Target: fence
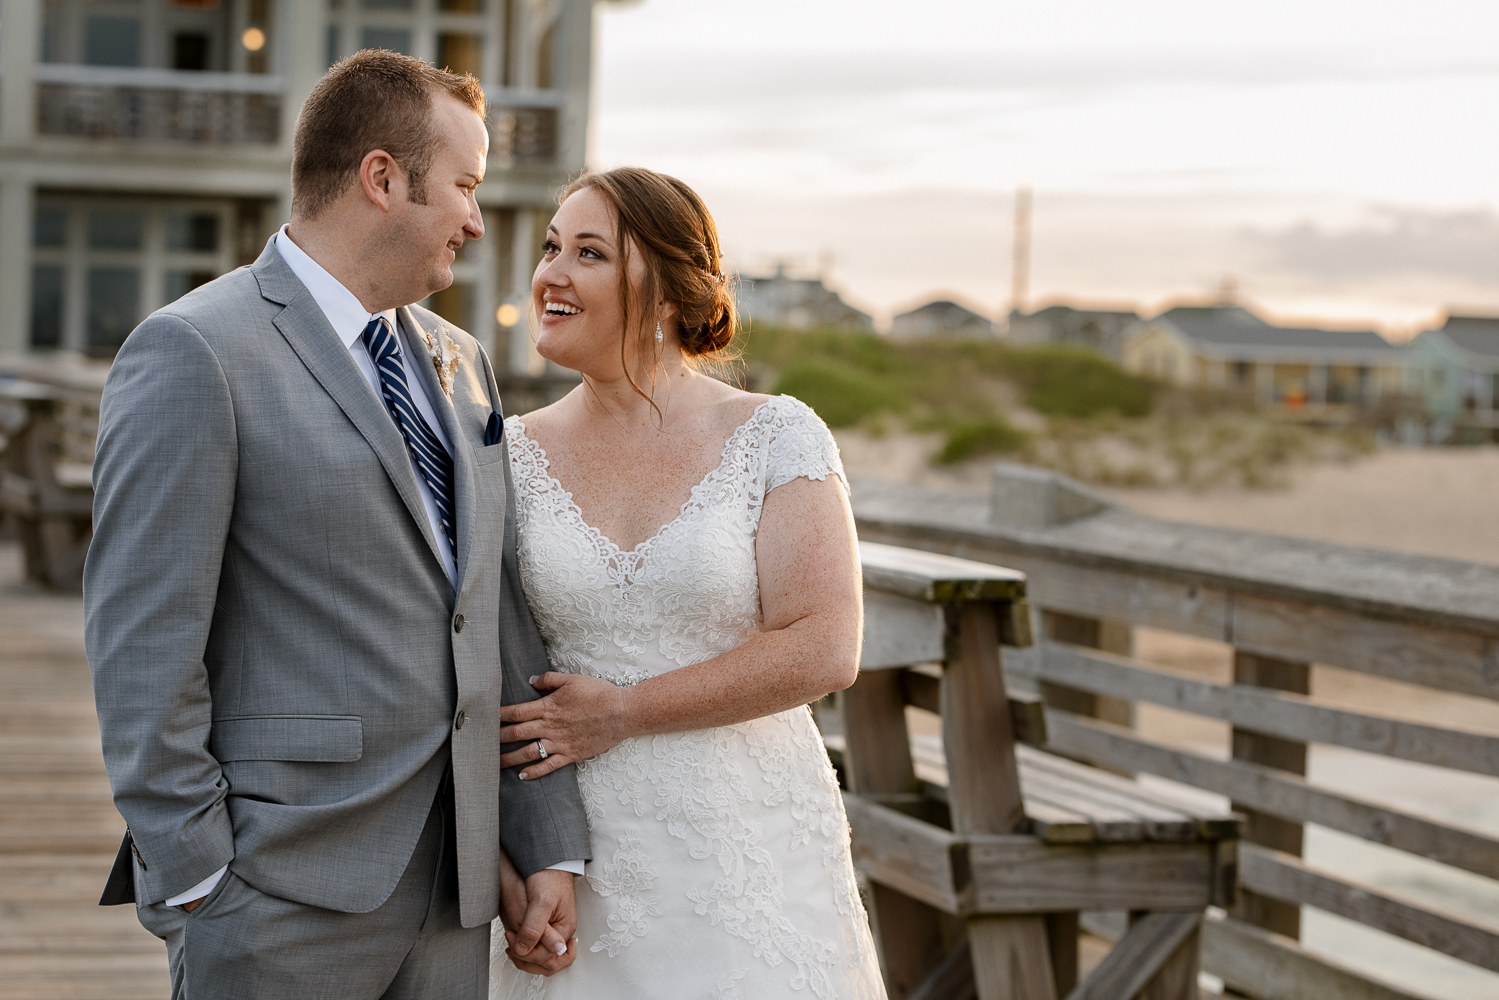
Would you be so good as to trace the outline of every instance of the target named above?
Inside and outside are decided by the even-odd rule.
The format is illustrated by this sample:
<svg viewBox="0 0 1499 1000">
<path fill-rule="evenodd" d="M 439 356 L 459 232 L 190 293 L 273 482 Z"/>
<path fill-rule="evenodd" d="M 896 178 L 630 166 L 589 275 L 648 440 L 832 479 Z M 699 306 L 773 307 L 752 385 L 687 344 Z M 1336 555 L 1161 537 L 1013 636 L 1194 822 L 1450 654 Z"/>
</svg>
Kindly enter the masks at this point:
<svg viewBox="0 0 1499 1000">
<path fill-rule="evenodd" d="M 1471 774 L 1499 777 L 1499 737 L 1478 727 L 1434 725 L 1331 705 L 1310 693 L 1312 662 L 1478 699 L 1499 699 L 1499 568 L 1160 521 L 1131 514 L 1053 475 L 1002 465 L 991 497 L 940 494 L 912 487 L 859 482 L 854 491 L 859 537 L 1009 566 L 1026 573 L 1044 637 L 1033 649 L 1006 654 L 1006 672 L 1033 678 L 1047 699 L 1048 750 L 1123 772 L 1154 775 L 1227 796 L 1246 817 L 1238 899 L 1225 918 L 1208 921 L 1203 938 L 1204 967 L 1244 994 L 1276 1000 L 1393 1000 L 1421 995 L 1299 947 L 1301 906 L 1315 907 L 1430 948 L 1482 969 L 1499 971 L 1499 926 L 1307 864 L 1301 859 L 1304 824 L 1315 824 L 1492 879 L 1499 878 L 1499 840 L 1482 832 L 1309 782 L 1305 777 L 1308 743 L 1331 745 Z M 1220 641 L 1233 647 L 1233 683 L 1221 684 L 1181 676 L 1129 656 L 1129 628 L 1142 625 Z M 1149 703 L 1231 724 L 1231 755 L 1225 759 L 1144 738 L 1130 726 L 1133 705 Z"/>
</svg>

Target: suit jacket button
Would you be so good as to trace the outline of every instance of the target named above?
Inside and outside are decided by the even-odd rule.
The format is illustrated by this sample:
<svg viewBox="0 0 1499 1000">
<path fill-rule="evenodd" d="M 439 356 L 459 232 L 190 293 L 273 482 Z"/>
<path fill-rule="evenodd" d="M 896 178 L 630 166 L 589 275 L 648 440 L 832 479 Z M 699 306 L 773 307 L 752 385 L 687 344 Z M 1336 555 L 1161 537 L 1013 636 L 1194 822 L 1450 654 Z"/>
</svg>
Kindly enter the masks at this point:
<svg viewBox="0 0 1499 1000">
<path fill-rule="evenodd" d="M 465 724 L 466 716 L 464 711 L 460 710 L 455 717 L 454 726 L 454 730 L 461 730 Z"/>
<path fill-rule="evenodd" d="M 453 626 L 455 633 L 461 633 L 466 623 L 466 618 L 461 614 L 457 614 L 453 620 Z"/>
</svg>

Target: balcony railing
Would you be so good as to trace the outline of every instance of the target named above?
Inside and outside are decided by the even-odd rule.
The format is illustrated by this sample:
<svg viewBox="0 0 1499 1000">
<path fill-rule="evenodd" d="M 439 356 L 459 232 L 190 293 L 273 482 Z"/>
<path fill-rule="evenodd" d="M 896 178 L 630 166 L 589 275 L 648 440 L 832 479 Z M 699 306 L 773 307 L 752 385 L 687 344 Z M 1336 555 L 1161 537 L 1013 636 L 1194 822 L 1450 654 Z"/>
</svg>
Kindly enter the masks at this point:
<svg viewBox="0 0 1499 1000">
<path fill-rule="evenodd" d="M 551 166 L 556 162 L 558 154 L 559 113 L 563 95 L 555 91 L 532 91 L 512 89 L 492 89 L 487 92 L 490 103 L 488 126 L 490 135 L 490 158 L 502 167 L 525 166 Z"/>
<path fill-rule="evenodd" d="M 278 76 L 47 64 L 38 67 L 37 130 L 41 135 L 225 145 L 257 144 L 272 145 L 279 143 L 283 81 Z"/>
</svg>

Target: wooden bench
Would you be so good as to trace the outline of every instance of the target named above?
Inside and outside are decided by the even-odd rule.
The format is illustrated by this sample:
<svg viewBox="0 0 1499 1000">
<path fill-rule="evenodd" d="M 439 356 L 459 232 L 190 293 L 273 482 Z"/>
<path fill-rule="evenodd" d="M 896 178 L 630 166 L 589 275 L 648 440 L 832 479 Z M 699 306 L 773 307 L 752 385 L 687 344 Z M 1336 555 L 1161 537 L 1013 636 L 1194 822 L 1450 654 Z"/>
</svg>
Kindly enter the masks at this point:
<svg viewBox="0 0 1499 1000">
<path fill-rule="evenodd" d="M 23 546 L 27 579 L 64 592 L 81 590 L 83 564 L 91 537 L 93 492 L 91 482 L 94 441 L 97 434 L 99 403 L 107 367 L 53 363 L 29 359 L 0 359 L 0 488 L 0 512 L 12 524 Z"/>
<path fill-rule="evenodd" d="M 1024 575 L 1005 568 L 879 544 L 861 543 L 866 609 L 865 643 L 859 680 L 839 697 L 839 719 L 822 718 L 830 753 L 843 770 L 856 867 L 869 879 L 871 915 L 892 1000 L 1134 1000 L 1196 1000 L 1200 920 L 1205 907 L 1233 902 L 1240 819 L 1228 813 L 1205 810 L 1180 797 L 1025 745 L 1046 743 L 1045 717 L 1038 699 L 1012 696 L 1006 691 L 1000 646 L 1031 643 Z M 1127 911 L 1130 928 L 1090 975 L 1078 982 L 1078 936 L 1081 911 Z M 907 706 L 941 715 L 941 735 L 909 734 Z"/>
</svg>

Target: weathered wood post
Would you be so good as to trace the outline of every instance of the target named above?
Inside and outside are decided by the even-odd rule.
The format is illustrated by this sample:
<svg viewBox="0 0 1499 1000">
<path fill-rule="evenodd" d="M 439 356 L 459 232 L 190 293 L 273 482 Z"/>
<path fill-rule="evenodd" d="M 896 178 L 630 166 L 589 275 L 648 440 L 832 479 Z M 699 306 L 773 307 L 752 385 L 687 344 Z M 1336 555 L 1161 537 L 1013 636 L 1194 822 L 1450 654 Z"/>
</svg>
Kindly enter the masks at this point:
<svg viewBox="0 0 1499 1000">
<path fill-rule="evenodd" d="M 1110 500 L 1071 480 L 1048 471 L 1002 462 L 993 467 L 991 488 L 990 519 L 993 523 L 1029 530 L 1039 530 L 1088 516 L 1114 505 Z M 1043 609 L 1039 613 L 1041 635 L 1050 640 L 1088 647 L 1124 656 L 1134 656 L 1133 627 L 1125 623 Z M 1048 707 L 1133 728 L 1134 710 L 1133 702 L 1042 680 L 1038 691 Z M 1077 983 L 1079 923 L 1077 912 L 1049 914 L 1046 921 L 1058 994 L 1066 994 Z"/>
<path fill-rule="evenodd" d="M 846 749 L 845 764 L 849 791 L 880 801 L 897 801 L 903 797 L 917 798 L 919 787 L 912 761 L 900 670 L 862 671 L 854 684 L 839 695 Z M 873 881 L 868 898 L 872 928 L 879 941 L 890 1000 L 904 1000 L 917 988 L 946 950 L 942 937 L 942 915 L 935 908 Z"/>
<path fill-rule="evenodd" d="M 986 600 L 954 600 L 946 603 L 947 652 L 942 681 L 943 737 L 949 777 L 949 796 L 954 832 L 960 835 L 1018 833 L 1026 827 L 1000 651 L 1000 614 L 1008 614 L 1008 604 Z M 975 916 L 967 921 L 978 1000 L 1057 1000 L 1046 921 L 1040 914 L 1007 916 Z"/>
<path fill-rule="evenodd" d="M 1234 655 L 1234 684 L 1310 695 L 1310 664 L 1264 657 L 1236 649 Z M 1263 734 L 1236 726 L 1232 730 L 1232 758 L 1300 775 L 1306 775 L 1307 743 Z M 1246 887 L 1240 889 L 1233 914 L 1236 918 L 1293 939 L 1299 939 L 1301 909 L 1298 905 L 1266 897 Z M 1304 824 L 1249 808 L 1235 801 L 1233 809 L 1245 815 L 1244 840 L 1298 857 L 1303 854 Z"/>
</svg>

